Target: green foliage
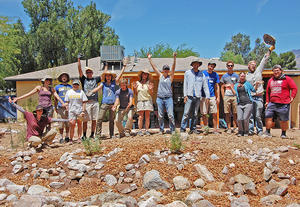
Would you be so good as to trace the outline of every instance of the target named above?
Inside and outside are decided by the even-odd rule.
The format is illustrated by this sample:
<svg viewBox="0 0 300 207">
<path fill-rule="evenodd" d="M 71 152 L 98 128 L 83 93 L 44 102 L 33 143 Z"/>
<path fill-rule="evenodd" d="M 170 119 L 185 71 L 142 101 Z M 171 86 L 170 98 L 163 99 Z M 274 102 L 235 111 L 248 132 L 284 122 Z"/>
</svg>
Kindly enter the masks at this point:
<svg viewBox="0 0 300 207">
<path fill-rule="evenodd" d="M 239 54 L 235 55 L 234 52 L 230 51 L 226 51 L 228 52 L 222 53 L 221 58 L 222 61 L 226 62 L 230 60 L 237 64 L 245 64 L 244 60 L 241 54 Z"/>
<path fill-rule="evenodd" d="M 295 148 L 296 146 L 299 150 L 300 148 L 300 144 L 295 143 L 293 144 Z"/>
<path fill-rule="evenodd" d="M 163 43 L 159 43 L 152 47 L 147 47 L 141 48 L 139 51 L 135 51 L 138 57 L 143 58 L 147 58 L 147 54 L 149 53 L 153 55 L 151 56 L 154 58 L 169 58 L 173 57 L 173 54 L 176 50 L 177 54 L 178 59 L 179 58 L 183 58 L 191 56 L 195 56 L 198 57 L 199 55 L 200 54 L 194 51 L 193 52 L 193 48 L 187 48 L 187 46 L 186 44 L 182 44 L 177 47 L 178 48 L 173 48 L 168 44 Z"/>
<path fill-rule="evenodd" d="M 181 153 L 181 151 L 184 147 L 182 141 L 180 137 L 180 132 L 179 134 L 176 130 L 174 134 L 173 133 L 170 139 L 170 149 L 172 153 Z"/>
<path fill-rule="evenodd" d="M 253 49 L 248 55 L 245 62 L 246 65 L 249 61 L 254 60 L 258 63 L 260 63 L 260 62 L 265 54 L 268 50 L 268 47 L 264 44 L 266 43 L 262 42 L 260 38 L 257 38 L 255 41 L 255 47 Z"/>
<path fill-rule="evenodd" d="M 82 143 L 85 149 L 86 154 L 88 155 L 92 155 L 101 151 L 101 142 L 98 138 L 92 139 L 94 138 L 87 138 L 84 140 L 82 140 Z"/>
<path fill-rule="evenodd" d="M 250 51 L 250 36 L 243 34 L 239 33 L 231 37 L 231 42 L 226 43 L 225 47 L 224 48 L 224 52 L 222 53 L 226 53 L 227 51 L 231 51 L 236 55 L 240 54 L 244 60 L 247 57 Z"/>
<path fill-rule="evenodd" d="M 280 56 L 280 60 L 279 64 L 284 68 L 289 69 L 295 69 L 296 64 L 295 55 L 293 52 L 289 51 L 290 52 L 281 53 Z"/>
</svg>

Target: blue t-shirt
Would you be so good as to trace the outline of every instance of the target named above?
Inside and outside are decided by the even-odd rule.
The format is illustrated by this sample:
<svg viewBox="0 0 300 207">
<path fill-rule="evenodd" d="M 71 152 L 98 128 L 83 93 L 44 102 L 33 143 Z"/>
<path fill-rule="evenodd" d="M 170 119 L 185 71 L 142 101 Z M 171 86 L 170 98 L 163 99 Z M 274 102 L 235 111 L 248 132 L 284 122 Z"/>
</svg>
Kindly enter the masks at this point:
<svg viewBox="0 0 300 207">
<path fill-rule="evenodd" d="M 68 84 L 64 85 L 65 84 L 60 84 L 56 86 L 55 85 L 55 90 L 60 98 L 65 102 L 65 96 L 67 91 L 73 88 L 72 87 L 72 86 Z M 62 105 L 59 101 L 58 103 L 58 107 L 62 107 Z"/>
<path fill-rule="evenodd" d="M 103 92 L 102 99 L 102 103 L 105 104 L 114 104 L 115 100 L 116 85 L 115 81 L 114 82 L 113 80 L 109 86 L 106 82 L 100 83 L 103 85 L 102 92 Z"/>
<path fill-rule="evenodd" d="M 203 71 L 203 74 L 207 77 L 209 90 L 210 94 L 210 97 L 215 97 L 215 84 L 221 83 L 220 82 L 219 75 L 215 72 L 213 71 L 211 74 L 206 71 Z M 202 89 L 202 97 L 206 97 L 204 92 Z"/>
</svg>

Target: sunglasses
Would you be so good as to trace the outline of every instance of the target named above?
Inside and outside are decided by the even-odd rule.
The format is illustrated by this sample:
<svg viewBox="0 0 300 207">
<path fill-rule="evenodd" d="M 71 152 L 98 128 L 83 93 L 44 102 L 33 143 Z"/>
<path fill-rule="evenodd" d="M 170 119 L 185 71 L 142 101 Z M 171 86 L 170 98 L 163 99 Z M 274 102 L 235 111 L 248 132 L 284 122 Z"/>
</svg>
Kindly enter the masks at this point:
<svg viewBox="0 0 300 207">
<path fill-rule="evenodd" d="M 233 67 L 235 65 L 227 65 L 227 67 Z"/>
<path fill-rule="evenodd" d="M 86 74 L 92 73 L 94 72 L 88 71 L 90 72 L 86 72 Z"/>
</svg>

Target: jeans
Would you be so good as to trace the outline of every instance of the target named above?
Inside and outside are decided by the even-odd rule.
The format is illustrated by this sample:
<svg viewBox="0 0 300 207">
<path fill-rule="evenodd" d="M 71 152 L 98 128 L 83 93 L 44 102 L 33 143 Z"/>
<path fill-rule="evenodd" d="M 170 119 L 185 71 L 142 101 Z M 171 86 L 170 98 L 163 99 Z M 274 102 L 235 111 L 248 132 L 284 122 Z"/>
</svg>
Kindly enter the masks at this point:
<svg viewBox="0 0 300 207">
<path fill-rule="evenodd" d="M 263 130 L 262 116 L 263 106 L 263 97 L 253 96 L 252 114 L 251 114 L 249 122 L 249 133 L 254 133 L 254 123 L 256 127 L 257 134 L 261 133 Z"/>
<path fill-rule="evenodd" d="M 192 123 L 190 127 L 191 130 L 195 130 L 196 128 L 196 126 L 198 115 L 200 104 L 200 98 L 189 96 L 188 97 L 187 101 L 185 104 L 184 108 L 184 112 L 181 123 L 181 131 L 185 131 L 188 124 L 189 119 L 191 118 L 191 123 Z"/>
<path fill-rule="evenodd" d="M 166 109 L 168 115 L 169 121 L 169 125 L 170 129 L 172 132 L 175 131 L 175 121 L 174 117 L 173 102 L 173 98 L 171 97 L 165 98 L 161 98 L 157 97 L 156 104 L 157 102 L 158 110 L 158 115 L 160 131 L 164 131 L 164 110 Z"/>
<path fill-rule="evenodd" d="M 252 108 L 252 104 L 240 105 L 238 103 L 237 108 L 237 116 L 238 130 L 240 134 L 248 134 L 249 132 L 249 117 L 251 116 Z"/>
</svg>

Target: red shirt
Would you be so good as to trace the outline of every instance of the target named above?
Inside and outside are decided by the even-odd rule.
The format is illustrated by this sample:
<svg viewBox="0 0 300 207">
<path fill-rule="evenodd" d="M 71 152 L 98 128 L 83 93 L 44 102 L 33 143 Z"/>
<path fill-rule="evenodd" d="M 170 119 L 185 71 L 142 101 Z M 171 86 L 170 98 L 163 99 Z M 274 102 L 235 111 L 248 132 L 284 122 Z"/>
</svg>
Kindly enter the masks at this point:
<svg viewBox="0 0 300 207">
<path fill-rule="evenodd" d="M 291 100 L 291 96 L 294 99 L 297 93 L 297 87 L 294 81 L 290 77 L 286 76 L 282 77 L 284 78 L 276 79 L 273 77 L 270 79 L 269 79 L 266 91 L 266 102 L 280 103 L 283 104 L 289 104 Z"/>
<path fill-rule="evenodd" d="M 47 125 L 48 124 L 51 122 L 51 118 L 49 117 L 41 117 L 40 121 L 37 121 L 37 120 L 33 113 L 29 112 L 24 112 L 24 116 L 27 122 L 27 140 L 32 136 L 38 136 L 38 137 L 42 136 L 44 129 Z"/>
</svg>

